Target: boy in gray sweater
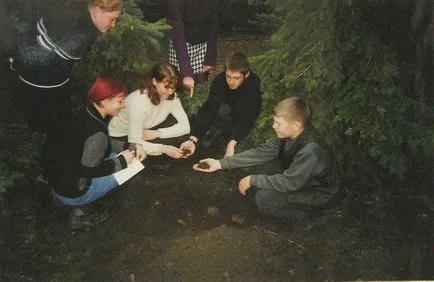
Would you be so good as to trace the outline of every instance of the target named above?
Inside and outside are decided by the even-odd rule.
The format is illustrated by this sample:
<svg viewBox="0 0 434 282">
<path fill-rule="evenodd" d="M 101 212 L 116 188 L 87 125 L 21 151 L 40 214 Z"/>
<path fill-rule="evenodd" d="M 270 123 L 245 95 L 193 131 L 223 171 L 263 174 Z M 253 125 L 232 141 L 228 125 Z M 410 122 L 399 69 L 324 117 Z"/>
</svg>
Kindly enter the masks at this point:
<svg viewBox="0 0 434 282">
<path fill-rule="evenodd" d="M 204 172 L 212 172 L 222 169 L 230 169 L 251 166 L 255 166 L 255 174 L 249 175 L 241 179 L 239 183 L 239 190 L 242 196 L 255 191 L 255 203 L 260 211 L 274 216 L 292 219 L 297 219 L 309 217 L 311 213 L 327 207 L 339 190 L 339 181 L 334 158 L 321 136 L 310 122 L 311 113 L 309 107 L 305 101 L 298 97 L 286 98 L 278 103 L 274 110 L 274 118 L 273 128 L 276 132 L 277 138 L 269 140 L 257 147 L 220 160 L 207 158 L 194 165 L 193 169 Z"/>
</svg>

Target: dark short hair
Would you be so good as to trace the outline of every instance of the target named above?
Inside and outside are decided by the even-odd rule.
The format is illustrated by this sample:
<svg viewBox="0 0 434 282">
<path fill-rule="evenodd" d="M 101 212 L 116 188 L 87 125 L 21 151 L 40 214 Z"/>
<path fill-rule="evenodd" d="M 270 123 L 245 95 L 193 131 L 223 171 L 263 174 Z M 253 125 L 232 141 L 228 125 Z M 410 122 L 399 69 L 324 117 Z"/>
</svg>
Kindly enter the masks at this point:
<svg viewBox="0 0 434 282">
<path fill-rule="evenodd" d="M 233 52 L 226 58 L 225 65 L 225 70 L 238 71 L 244 75 L 245 77 L 250 71 L 250 65 L 246 55 L 240 52 Z"/>
<path fill-rule="evenodd" d="M 153 77 L 157 82 L 163 82 L 167 83 L 169 87 L 171 87 L 175 89 L 179 79 L 179 72 L 174 66 L 169 63 L 158 63 L 152 67 L 150 71 L 143 77 L 140 83 L 140 90 L 143 94 L 146 90 L 148 94 L 147 94 L 153 105 L 158 105 L 161 100 L 156 88 L 152 81 Z M 167 100 L 172 100 L 175 96 L 174 92 Z"/>
<path fill-rule="evenodd" d="M 99 105 L 101 101 L 107 99 L 111 99 L 117 96 L 126 96 L 128 92 L 126 86 L 121 82 L 117 80 L 105 77 L 98 77 L 93 84 L 90 89 L 88 93 L 88 104 L 95 103 Z"/>
</svg>

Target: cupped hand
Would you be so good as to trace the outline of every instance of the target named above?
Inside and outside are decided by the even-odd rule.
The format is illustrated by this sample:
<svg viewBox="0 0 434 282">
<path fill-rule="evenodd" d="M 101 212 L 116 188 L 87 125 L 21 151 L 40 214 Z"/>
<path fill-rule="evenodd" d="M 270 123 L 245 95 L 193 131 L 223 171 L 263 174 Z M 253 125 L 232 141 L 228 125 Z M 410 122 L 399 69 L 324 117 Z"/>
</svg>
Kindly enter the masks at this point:
<svg viewBox="0 0 434 282">
<path fill-rule="evenodd" d="M 169 145 L 163 145 L 162 152 L 163 153 L 169 156 L 169 157 L 178 159 L 182 157 L 183 155 L 183 154 L 182 150 L 176 147 Z"/>
<path fill-rule="evenodd" d="M 193 164 L 193 169 L 198 171 L 207 172 L 213 172 L 221 169 L 221 166 L 219 161 L 211 158 L 206 158 L 208 159 L 203 159 L 199 161 L 200 162 L 194 165 Z M 205 168 L 203 163 L 207 164 L 208 168 Z"/>
<path fill-rule="evenodd" d="M 195 151 L 196 147 L 196 145 L 190 140 L 188 140 L 184 142 L 180 145 L 180 150 L 183 152 L 183 157 L 186 158 L 190 157 Z M 187 154 L 184 153 L 185 151 L 189 151 L 189 153 Z"/>
</svg>

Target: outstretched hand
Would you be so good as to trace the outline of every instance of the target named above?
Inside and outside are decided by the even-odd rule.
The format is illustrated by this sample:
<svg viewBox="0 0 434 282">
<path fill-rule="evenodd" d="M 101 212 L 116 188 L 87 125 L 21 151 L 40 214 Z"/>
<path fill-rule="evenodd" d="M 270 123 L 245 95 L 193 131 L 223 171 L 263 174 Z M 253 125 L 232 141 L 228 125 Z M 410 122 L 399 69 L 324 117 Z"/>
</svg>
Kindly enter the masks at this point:
<svg viewBox="0 0 434 282">
<path fill-rule="evenodd" d="M 182 157 L 183 156 L 183 152 L 179 148 L 169 145 L 163 145 L 161 152 L 165 154 L 172 158 L 178 159 Z"/>
<path fill-rule="evenodd" d="M 193 164 L 193 169 L 198 171 L 207 172 L 214 172 L 221 169 L 221 166 L 219 161 L 211 158 L 206 158 L 208 159 L 203 159 L 199 161 L 200 162 L 194 165 Z"/>
</svg>

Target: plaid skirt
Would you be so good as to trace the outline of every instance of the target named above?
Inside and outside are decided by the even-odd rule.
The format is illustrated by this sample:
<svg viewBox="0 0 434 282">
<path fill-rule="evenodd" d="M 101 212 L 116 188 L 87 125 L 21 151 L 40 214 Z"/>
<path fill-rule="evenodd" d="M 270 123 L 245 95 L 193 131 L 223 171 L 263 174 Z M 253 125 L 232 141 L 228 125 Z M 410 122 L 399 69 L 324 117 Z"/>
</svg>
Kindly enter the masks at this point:
<svg viewBox="0 0 434 282">
<path fill-rule="evenodd" d="M 190 59 L 190 63 L 193 70 L 193 73 L 196 74 L 202 73 L 202 69 L 207 49 L 207 44 L 206 42 L 194 45 L 187 42 L 187 49 L 188 55 Z M 169 63 L 170 63 L 179 69 L 179 65 L 177 56 L 171 39 L 169 39 Z"/>
</svg>

